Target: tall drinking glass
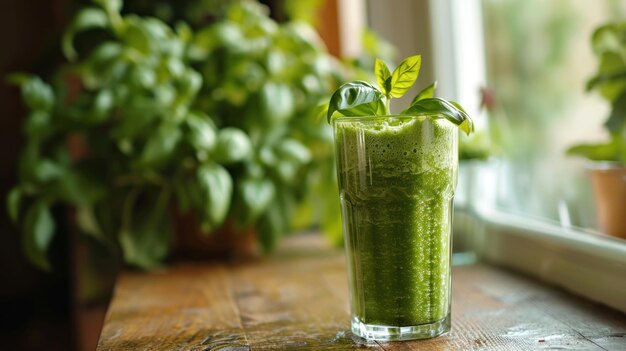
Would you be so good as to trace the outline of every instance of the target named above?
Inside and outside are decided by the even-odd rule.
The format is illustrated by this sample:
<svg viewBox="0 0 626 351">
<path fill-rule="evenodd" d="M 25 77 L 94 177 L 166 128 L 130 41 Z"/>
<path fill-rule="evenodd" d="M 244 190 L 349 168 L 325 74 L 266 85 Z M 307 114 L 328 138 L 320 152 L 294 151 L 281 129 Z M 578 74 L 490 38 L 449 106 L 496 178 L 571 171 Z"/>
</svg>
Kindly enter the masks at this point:
<svg viewBox="0 0 626 351">
<path fill-rule="evenodd" d="M 434 337 L 450 331 L 451 250 L 452 203 L 457 181 L 458 163 L 458 128 L 446 119 L 428 115 L 412 116 L 337 117 L 333 123 L 340 196 L 348 267 L 353 333 L 364 338 L 379 340 L 404 340 Z"/>
</svg>

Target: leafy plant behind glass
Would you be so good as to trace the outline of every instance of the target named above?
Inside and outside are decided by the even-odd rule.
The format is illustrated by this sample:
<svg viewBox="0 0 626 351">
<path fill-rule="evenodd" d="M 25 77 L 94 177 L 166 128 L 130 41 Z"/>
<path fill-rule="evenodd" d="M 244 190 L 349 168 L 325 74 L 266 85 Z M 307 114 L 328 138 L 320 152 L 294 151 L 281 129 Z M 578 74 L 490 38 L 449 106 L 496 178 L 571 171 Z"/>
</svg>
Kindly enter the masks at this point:
<svg viewBox="0 0 626 351">
<path fill-rule="evenodd" d="M 594 52 L 599 59 L 598 72 L 587 82 L 587 91 L 595 90 L 611 104 L 611 112 L 604 126 L 608 131 L 611 139 L 607 142 L 596 144 L 579 144 L 568 149 L 568 154 L 579 155 L 595 161 L 614 161 L 626 166 L 626 22 L 618 22 L 604 25 L 596 29 L 592 36 L 592 45 Z"/>
<path fill-rule="evenodd" d="M 119 246 L 127 263 L 144 267 L 154 266 L 167 255 L 172 234 L 169 212 L 172 202 L 184 211 L 194 211 L 205 232 L 212 231 L 230 217 L 242 226 L 255 225 L 266 249 L 270 249 L 278 237 L 289 229 L 295 205 L 306 196 L 317 173 L 332 162 L 328 132 L 313 122 L 312 107 L 329 92 L 336 77 L 334 64 L 309 26 L 295 23 L 278 25 L 268 18 L 265 8 L 252 2 L 242 1 L 229 8 L 224 18 L 196 32 L 182 22 L 173 29 L 159 19 L 120 14 L 121 1 L 99 0 L 97 6 L 84 8 L 77 13 L 63 40 L 63 51 L 71 62 L 59 69 L 52 85 L 32 75 L 16 74 L 10 80 L 21 87 L 23 99 L 30 111 L 25 123 L 26 143 L 19 164 L 19 183 L 7 197 L 10 216 L 22 224 L 24 249 L 29 258 L 40 267 L 49 268 L 45 253 L 53 237 L 55 224 L 49 209 L 56 204 L 66 204 L 76 208 L 76 222 L 83 232 L 114 248 Z M 90 44 L 91 50 L 77 52 L 73 45 L 84 31 L 104 31 L 104 38 Z"/>
<path fill-rule="evenodd" d="M 239 225 L 255 225 L 266 248 L 271 248 L 282 233 L 292 226 L 305 227 L 316 217 L 321 217 L 315 211 L 331 206 L 335 198 L 319 195 L 334 194 L 336 185 L 328 179 L 334 179 L 331 135 L 328 127 L 318 125 L 316 107 L 323 101 L 342 78 L 339 74 L 339 63 L 327 54 L 321 41 L 310 26 L 302 22 L 290 22 L 278 24 L 269 18 L 266 8 L 253 2 L 243 2 L 227 11 L 222 19 L 198 31 L 190 53 L 197 63 L 196 67 L 206 80 L 196 104 L 199 109 L 211 111 L 218 126 L 230 126 L 242 129 L 249 135 L 253 150 L 250 157 L 229 168 L 235 179 L 235 192 L 231 214 Z"/>
</svg>

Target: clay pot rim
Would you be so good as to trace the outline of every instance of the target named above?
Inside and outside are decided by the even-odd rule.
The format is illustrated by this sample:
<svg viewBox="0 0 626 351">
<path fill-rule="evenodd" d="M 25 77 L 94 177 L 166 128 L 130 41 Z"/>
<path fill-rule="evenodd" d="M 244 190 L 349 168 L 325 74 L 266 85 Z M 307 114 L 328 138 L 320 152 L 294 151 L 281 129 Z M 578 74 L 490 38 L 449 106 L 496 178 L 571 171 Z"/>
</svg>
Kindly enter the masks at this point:
<svg viewBox="0 0 626 351">
<path fill-rule="evenodd" d="M 588 161 L 585 165 L 585 170 L 592 172 L 609 172 L 622 171 L 626 171 L 626 165 L 619 162 L 613 161 Z"/>
</svg>

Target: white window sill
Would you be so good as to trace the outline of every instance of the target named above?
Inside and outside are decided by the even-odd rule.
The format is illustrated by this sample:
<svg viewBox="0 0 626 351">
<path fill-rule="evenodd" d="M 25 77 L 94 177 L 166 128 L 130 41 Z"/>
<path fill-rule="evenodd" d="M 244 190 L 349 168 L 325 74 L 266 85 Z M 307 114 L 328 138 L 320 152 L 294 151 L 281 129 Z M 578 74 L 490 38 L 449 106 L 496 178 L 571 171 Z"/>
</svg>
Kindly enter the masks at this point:
<svg viewBox="0 0 626 351">
<path fill-rule="evenodd" d="M 556 223 L 517 214 L 506 213 L 493 209 L 480 209 L 465 211 L 461 208 L 456 210 L 461 223 L 455 223 L 455 227 L 468 226 L 472 229 L 465 232 L 478 256 L 482 260 L 519 271 L 617 309 L 626 313 L 626 241 L 597 233 L 588 232 L 581 229 L 564 228 Z"/>
</svg>

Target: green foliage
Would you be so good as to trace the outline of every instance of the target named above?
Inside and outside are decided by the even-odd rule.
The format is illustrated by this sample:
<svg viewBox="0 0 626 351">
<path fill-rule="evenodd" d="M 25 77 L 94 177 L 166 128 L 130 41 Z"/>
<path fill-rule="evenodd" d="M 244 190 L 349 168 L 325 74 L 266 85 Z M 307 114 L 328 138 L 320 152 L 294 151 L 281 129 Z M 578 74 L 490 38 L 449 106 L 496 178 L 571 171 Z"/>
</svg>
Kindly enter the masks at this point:
<svg viewBox="0 0 626 351">
<path fill-rule="evenodd" d="M 433 98 L 437 84 L 436 80 L 435 82 L 425 88 L 417 94 L 414 98 L 411 103 L 411 106 L 415 105 L 418 102 L 424 99 Z"/>
<path fill-rule="evenodd" d="M 390 95 L 391 91 L 391 73 L 389 69 L 385 63 L 381 60 L 377 58 L 375 61 L 375 66 L 374 70 L 377 82 L 383 94 L 386 96 Z"/>
<path fill-rule="evenodd" d="M 375 62 L 375 74 L 380 90 L 365 81 L 355 81 L 344 84 L 336 90 L 330 100 L 327 113 L 327 120 L 329 124 L 336 113 L 349 117 L 360 116 L 369 116 L 389 114 L 389 104 L 392 97 L 398 98 L 403 96 L 413 85 L 418 77 L 421 64 L 421 55 L 416 55 L 404 59 L 391 74 L 385 63 L 377 58 Z M 436 84 L 435 82 L 418 93 L 412 101 L 411 106 L 401 112 L 402 115 L 420 115 L 427 114 L 434 118 L 444 118 L 456 125 L 468 135 L 472 132 L 474 128 L 472 120 L 464 109 L 455 102 L 433 97 Z M 386 104 L 382 103 L 384 97 Z"/>
<path fill-rule="evenodd" d="M 19 183 L 7 196 L 8 214 L 22 225 L 24 249 L 30 259 L 41 268 L 49 268 L 45 254 L 54 233 L 55 224 L 49 208 L 58 204 L 76 207 L 76 220 L 81 231 L 108 246 L 120 249 L 127 263 L 142 267 L 157 266 L 168 253 L 172 234 L 170 215 L 172 207 L 193 212 L 208 234 L 229 219 L 241 227 L 255 226 L 267 251 L 291 228 L 294 214 L 299 206 L 308 206 L 314 197 L 333 204 L 337 201 L 334 186 L 332 147 L 328 126 L 317 123 L 315 109 L 342 80 L 337 61 L 327 54 L 319 38 L 309 25 L 297 21 L 278 24 L 269 18 L 266 7 L 252 1 L 236 1 L 220 6 L 212 22 L 194 28 L 182 22 L 172 26 L 156 18 L 120 13 L 123 4 L 118 0 L 96 0 L 94 5 L 78 12 L 63 37 L 62 48 L 69 62 L 58 69 L 50 84 L 35 76 L 18 74 L 9 79 L 21 88 L 23 100 L 29 111 L 24 127 L 27 141 L 19 163 Z M 105 32 L 88 46 L 80 45 L 95 31 Z M 309 225 L 316 215 L 312 214 L 307 218 L 298 218 L 301 226 Z"/>
<path fill-rule="evenodd" d="M 24 251 L 29 260 L 39 267 L 46 270 L 50 270 L 50 265 L 46 257 L 46 252 L 51 242 L 55 228 L 55 224 L 48 205 L 41 201 L 37 201 L 30 207 L 25 216 L 24 236 L 22 241 Z"/>
<path fill-rule="evenodd" d="M 449 121 L 458 126 L 458 128 L 468 135 L 472 132 L 474 127 L 471 119 L 467 113 L 462 107 L 455 103 L 441 98 L 425 98 L 423 99 L 419 99 L 407 109 L 402 112 L 402 114 L 421 114 L 430 113 L 441 114 Z"/>
<path fill-rule="evenodd" d="M 85 8 L 78 12 L 71 23 L 69 28 L 66 30 L 62 40 L 62 46 L 63 52 L 68 59 L 73 60 L 77 59 L 77 54 L 73 45 L 73 40 L 75 35 L 82 31 L 95 28 L 107 28 L 110 24 L 109 18 L 104 10 L 99 8 Z"/>
<path fill-rule="evenodd" d="M 393 70 L 391 81 L 391 91 L 388 93 L 391 97 L 398 98 L 402 97 L 414 84 L 418 77 L 421 66 L 421 58 L 420 54 L 415 56 L 412 56 L 405 59 Z"/>
<path fill-rule="evenodd" d="M 22 199 L 22 191 L 19 187 L 15 187 L 8 193 L 7 198 L 7 208 L 9 217 L 13 222 L 17 222 L 19 217 L 20 207 Z"/>
<path fill-rule="evenodd" d="M 571 155 L 577 155 L 585 157 L 590 160 L 595 161 L 615 161 L 623 163 L 626 163 L 626 138 L 616 135 L 612 135 L 609 141 L 605 143 L 593 144 L 580 144 L 573 146 L 568 149 L 567 153 Z"/>
<path fill-rule="evenodd" d="M 216 161 L 223 164 L 230 164 L 242 161 L 251 156 L 252 150 L 251 142 L 245 132 L 237 128 L 227 127 L 221 130 L 219 134 L 216 147 L 215 158 Z"/>
<path fill-rule="evenodd" d="M 594 31 L 591 41 L 594 52 L 599 59 L 598 69 L 596 73 L 587 83 L 587 90 L 597 90 L 611 105 L 611 112 L 604 125 L 610 134 L 610 139 L 607 143 L 593 144 L 584 144 L 576 145 L 568 149 L 567 153 L 571 155 L 579 155 L 594 160 L 615 161 L 626 165 L 626 22 L 604 24 Z"/>
<path fill-rule="evenodd" d="M 383 93 L 367 82 L 361 81 L 354 81 L 343 85 L 334 93 L 330 100 L 327 117 L 329 123 L 334 113 L 338 112 L 345 116 L 367 116 L 381 114 L 385 113 L 384 105 L 381 100 Z"/>
</svg>

